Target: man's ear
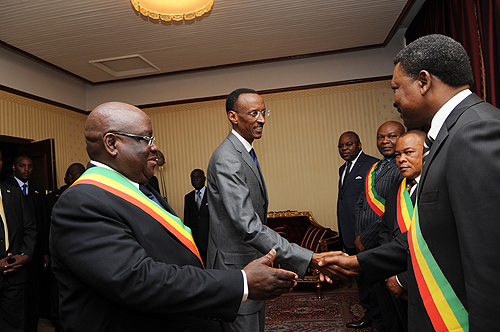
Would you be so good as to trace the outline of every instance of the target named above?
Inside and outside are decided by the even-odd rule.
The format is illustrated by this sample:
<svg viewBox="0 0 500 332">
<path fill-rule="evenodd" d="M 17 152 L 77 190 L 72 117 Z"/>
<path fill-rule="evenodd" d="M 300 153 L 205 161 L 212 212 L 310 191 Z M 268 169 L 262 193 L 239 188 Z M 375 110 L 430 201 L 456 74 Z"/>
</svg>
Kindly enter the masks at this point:
<svg viewBox="0 0 500 332">
<path fill-rule="evenodd" d="M 105 148 L 107 153 L 112 156 L 116 156 L 118 153 L 118 151 L 116 145 L 117 141 L 116 139 L 116 135 L 115 135 L 111 133 L 107 133 L 103 138 L 103 144 Z"/>
<path fill-rule="evenodd" d="M 238 120 L 236 112 L 231 110 L 231 111 L 228 112 L 228 117 L 229 121 L 234 125 L 232 126 L 237 125 L 238 121 Z"/>
<path fill-rule="evenodd" d="M 421 96 L 425 96 L 430 89 L 432 85 L 432 79 L 431 75 L 428 71 L 424 70 L 421 70 L 417 78 L 420 89 Z"/>
</svg>

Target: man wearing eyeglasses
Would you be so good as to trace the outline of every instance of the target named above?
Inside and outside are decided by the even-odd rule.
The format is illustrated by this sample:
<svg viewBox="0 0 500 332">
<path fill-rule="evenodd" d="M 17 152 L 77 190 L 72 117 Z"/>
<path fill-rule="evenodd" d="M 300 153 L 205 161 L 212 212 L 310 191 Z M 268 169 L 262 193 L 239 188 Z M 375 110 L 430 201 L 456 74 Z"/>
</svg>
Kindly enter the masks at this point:
<svg viewBox="0 0 500 332">
<path fill-rule="evenodd" d="M 64 331 L 98 332 L 177 331 L 220 331 L 219 322 L 199 318 L 234 320 L 240 306 L 247 298 L 260 300 L 272 298 L 289 291 L 295 285 L 297 276 L 292 272 L 269 268 L 276 252 L 272 251 L 238 271 L 205 270 L 190 231 L 161 196 L 147 184 L 154 171 L 157 147 L 153 135 L 151 121 L 144 112 L 128 104 L 112 102 L 97 106 L 89 115 L 85 127 L 87 151 L 91 161 L 86 172 L 61 195 L 53 210 L 50 242 L 54 273 L 59 282 L 60 296 L 60 320 Z"/>
<path fill-rule="evenodd" d="M 266 108 L 263 99 L 255 90 L 243 88 L 231 92 L 226 101 L 226 113 L 233 128 L 228 136 L 214 152 L 210 160 L 207 173 L 208 181 L 208 199 L 210 218 L 210 232 L 207 259 L 207 267 L 225 270 L 240 269 L 248 263 L 273 248 L 277 251 L 276 261 L 283 267 L 296 273 L 303 278 L 309 266 L 314 269 L 318 268 L 316 263 L 320 256 L 311 251 L 289 242 L 274 231 L 266 226 L 267 221 L 268 195 L 262 172 L 253 147 L 254 140 L 261 139 L 266 118 L 271 113 Z M 242 304 L 234 323 L 225 323 L 225 331 L 264 331 L 265 309 L 265 301 L 247 301 Z"/>
</svg>

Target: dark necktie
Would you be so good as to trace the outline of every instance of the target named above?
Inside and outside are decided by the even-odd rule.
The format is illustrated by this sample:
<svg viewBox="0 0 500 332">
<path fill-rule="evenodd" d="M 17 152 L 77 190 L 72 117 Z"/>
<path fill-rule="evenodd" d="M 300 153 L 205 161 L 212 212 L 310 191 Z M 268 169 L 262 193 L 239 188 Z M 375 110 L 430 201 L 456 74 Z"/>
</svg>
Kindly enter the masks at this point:
<svg viewBox="0 0 500 332">
<path fill-rule="evenodd" d="M 376 172 L 376 174 L 377 176 L 380 172 L 386 165 L 389 161 L 388 160 L 384 158 L 379 165 Z"/>
<path fill-rule="evenodd" d="M 196 190 L 196 194 L 195 199 L 196 197 L 196 202 L 198 210 L 199 210 L 201 205 L 202 199 L 201 191 L 200 190 Z"/>
<path fill-rule="evenodd" d="M 430 149 L 434 141 L 431 137 L 427 135 L 425 139 L 423 151 L 423 161 L 422 165 L 425 165 L 426 161 L 426 159 L 429 153 L 430 153 Z"/>
<path fill-rule="evenodd" d="M 344 177 L 342 185 L 342 187 L 343 189 L 346 182 L 347 178 L 350 173 L 350 171 L 352 163 L 353 162 L 349 161 L 346 164 L 346 168 Z"/>
<path fill-rule="evenodd" d="M 26 196 L 28 194 L 27 191 L 27 185 L 25 184 L 23 184 L 22 189 L 22 193 Z"/>
<path fill-rule="evenodd" d="M 158 200 L 154 195 L 145 185 L 141 184 L 140 183 L 139 188 L 148 198 L 149 198 L 161 206 L 160 202 Z"/>
<path fill-rule="evenodd" d="M 253 147 L 250 151 L 250 154 L 256 166 L 258 167 L 258 163 L 256 155 L 254 150 Z"/>
</svg>

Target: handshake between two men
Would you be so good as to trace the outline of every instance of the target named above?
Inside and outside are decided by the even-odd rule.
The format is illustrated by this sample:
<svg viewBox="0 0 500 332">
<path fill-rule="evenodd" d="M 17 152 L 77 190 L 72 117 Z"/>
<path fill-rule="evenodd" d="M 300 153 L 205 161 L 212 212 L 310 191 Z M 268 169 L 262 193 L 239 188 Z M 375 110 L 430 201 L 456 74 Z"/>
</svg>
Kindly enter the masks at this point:
<svg viewBox="0 0 500 332">
<path fill-rule="evenodd" d="M 273 249 L 263 256 L 251 262 L 242 269 L 246 272 L 249 293 L 248 298 L 254 300 L 268 300 L 289 292 L 297 285 L 298 277 L 296 273 L 287 270 L 271 268 L 270 266 L 273 262 L 276 256 L 276 251 Z M 317 253 L 314 254 L 309 268 L 319 274 L 320 280 L 330 283 L 334 280 L 347 279 L 352 276 L 358 275 L 356 271 L 360 270 L 356 256 L 349 256 L 343 252 L 339 251 L 331 251 L 333 252 Z"/>
</svg>

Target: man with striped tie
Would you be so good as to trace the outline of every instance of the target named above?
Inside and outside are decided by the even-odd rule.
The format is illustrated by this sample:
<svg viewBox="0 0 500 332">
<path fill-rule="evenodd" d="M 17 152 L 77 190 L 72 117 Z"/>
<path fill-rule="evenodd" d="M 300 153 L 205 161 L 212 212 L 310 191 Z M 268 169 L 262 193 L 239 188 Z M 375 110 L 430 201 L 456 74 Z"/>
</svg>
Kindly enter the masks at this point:
<svg viewBox="0 0 500 332">
<path fill-rule="evenodd" d="M 473 74 L 467 53 L 461 45 L 451 38 L 441 35 L 429 35 L 420 38 L 411 43 L 396 56 L 394 73 L 391 85 L 394 91 L 394 104 L 400 112 L 406 126 L 412 128 L 430 125 L 426 145 L 431 149 L 425 158 L 417 198 L 417 208 L 409 230 L 390 243 L 377 249 L 350 257 L 329 257 L 324 263 L 336 263 L 355 270 L 361 268 L 373 279 L 383 279 L 402 271 L 408 262 L 409 331 L 485 331 L 497 327 L 500 314 L 500 289 L 497 282 L 500 277 L 500 263 L 498 259 L 500 231 L 498 220 L 500 213 L 500 110 L 483 100 L 469 90 L 473 80 Z"/>
</svg>

